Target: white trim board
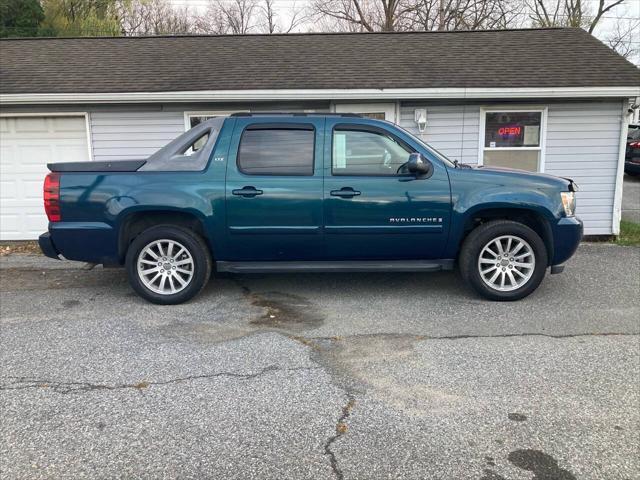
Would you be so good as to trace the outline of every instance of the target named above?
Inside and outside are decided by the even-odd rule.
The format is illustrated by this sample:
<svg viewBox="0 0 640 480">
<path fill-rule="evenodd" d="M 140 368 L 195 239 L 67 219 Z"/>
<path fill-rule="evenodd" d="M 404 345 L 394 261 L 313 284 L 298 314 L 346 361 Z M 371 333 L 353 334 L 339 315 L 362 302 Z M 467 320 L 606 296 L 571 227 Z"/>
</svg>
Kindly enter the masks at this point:
<svg viewBox="0 0 640 480">
<path fill-rule="evenodd" d="M 12 105 L 45 104 L 114 103 L 193 102 L 251 101 L 284 100 L 363 100 L 440 99 L 514 99 L 537 98 L 570 98 L 635 97 L 640 96 L 640 86 L 605 86 L 601 87 L 524 87 L 502 88 L 466 88 L 462 87 L 442 88 L 400 88 L 378 89 L 287 89 L 265 90 L 224 90 L 161 92 L 85 93 L 46 93 L 0 94 L 0 104 Z"/>
<path fill-rule="evenodd" d="M 619 235 L 622 209 L 622 203 L 624 176 L 624 167 L 626 151 L 626 146 L 630 113 L 628 110 L 628 102 L 623 100 L 621 110 L 621 118 L 618 162 L 616 176 L 612 221 L 612 231 L 613 235 Z"/>
</svg>

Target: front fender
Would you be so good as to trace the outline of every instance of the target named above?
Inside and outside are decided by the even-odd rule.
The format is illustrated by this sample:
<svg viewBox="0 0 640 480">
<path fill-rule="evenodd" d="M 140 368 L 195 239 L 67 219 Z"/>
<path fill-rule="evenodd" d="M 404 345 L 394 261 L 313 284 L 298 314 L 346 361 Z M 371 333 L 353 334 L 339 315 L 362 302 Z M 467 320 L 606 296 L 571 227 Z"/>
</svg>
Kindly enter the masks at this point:
<svg viewBox="0 0 640 480">
<path fill-rule="evenodd" d="M 539 190 L 515 188 L 509 189 L 503 186 L 483 188 L 465 193 L 452 193 L 452 221 L 447 253 L 449 258 L 456 258 L 468 228 L 473 225 L 474 219 L 486 212 L 502 212 L 506 215 L 531 214 L 541 221 L 543 230 L 541 235 L 549 252 L 549 259 L 553 257 L 553 232 L 551 226 L 555 224 L 561 216 L 557 206 L 558 202 L 553 198 L 553 194 Z"/>
</svg>

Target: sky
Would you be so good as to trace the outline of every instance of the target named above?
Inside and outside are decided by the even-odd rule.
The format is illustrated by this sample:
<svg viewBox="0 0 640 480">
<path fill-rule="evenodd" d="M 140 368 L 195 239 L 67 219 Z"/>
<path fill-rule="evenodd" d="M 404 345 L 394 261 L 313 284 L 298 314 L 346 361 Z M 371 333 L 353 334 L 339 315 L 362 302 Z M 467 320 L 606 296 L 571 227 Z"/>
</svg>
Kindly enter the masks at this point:
<svg viewBox="0 0 640 480">
<path fill-rule="evenodd" d="M 603 40 L 615 30 L 615 26 L 619 22 L 624 26 L 636 23 L 640 18 L 640 0 L 625 0 L 624 3 L 616 7 L 607 13 L 598 25 L 595 32 L 595 36 Z M 292 8 L 302 8 L 309 4 L 312 0 L 275 0 L 276 10 L 286 24 Z M 180 7 L 188 7 L 193 10 L 198 11 L 205 11 L 211 0 L 170 0 L 173 5 Z M 632 35 L 632 42 L 638 53 L 629 59 L 640 67 L 640 26 Z M 306 23 L 299 26 L 295 31 L 301 32 L 308 31 L 312 25 Z M 595 11 L 597 8 L 598 0 L 584 0 Z M 526 20 L 526 14 L 523 13 L 523 20 Z M 224 0 L 214 0 L 217 1 L 226 1 Z"/>
</svg>

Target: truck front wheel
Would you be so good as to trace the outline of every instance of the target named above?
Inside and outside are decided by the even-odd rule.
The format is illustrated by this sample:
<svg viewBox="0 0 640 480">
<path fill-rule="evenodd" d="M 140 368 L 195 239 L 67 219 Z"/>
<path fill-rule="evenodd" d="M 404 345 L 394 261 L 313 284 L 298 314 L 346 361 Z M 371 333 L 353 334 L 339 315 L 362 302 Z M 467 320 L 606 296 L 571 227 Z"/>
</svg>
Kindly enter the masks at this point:
<svg viewBox="0 0 640 480">
<path fill-rule="evenodd" d="M 526 225 L 514 221 L 496 220 L 481 225 L 472 231 L 464 241 L 459 258 L 459 266 L 462 277 L 474 290 L 484 297 L 492 300 L 505 301 L 517 300 L 526 297 L 538 287 L 544 276 L 548 263 L 548 256 L 544 243 L 538 234 Z"/>
<path fill-rule="evenodd" d="M 126 267 L 130 284 L 139 295 L 152 303 L 161 304 L 179 304 L 191 299 L 203 289 L 211 275 L 212 262 L 209 250 L 203 239 L 195 233 L 181 227 L 166 225 L 160 225 L 149 228 L 136 237 L 130 245 L 126 257 Z"/>
</svg>

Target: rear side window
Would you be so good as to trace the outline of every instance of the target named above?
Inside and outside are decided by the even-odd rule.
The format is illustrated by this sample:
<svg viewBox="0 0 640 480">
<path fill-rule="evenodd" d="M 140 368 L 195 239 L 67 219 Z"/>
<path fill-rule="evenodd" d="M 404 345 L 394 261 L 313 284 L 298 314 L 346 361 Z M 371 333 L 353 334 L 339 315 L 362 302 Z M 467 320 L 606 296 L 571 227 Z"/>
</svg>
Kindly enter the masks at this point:
<svg viewBox="0 0 640 480">
<path fill-rule="evenodd" d="M 286 175 L 309 176 L 313 175 L 314 159 L 314 131 L 310 128 L 297 128 L 293 129 L 279 128 L 249 128 L 243 132 L 238 153 L 237 165 L 240 171 L 248 175 Z"/>
</svg>

